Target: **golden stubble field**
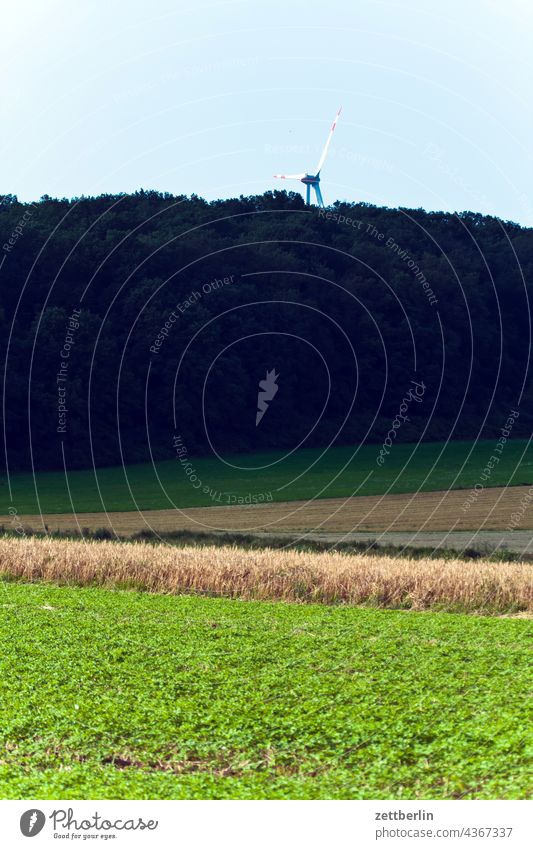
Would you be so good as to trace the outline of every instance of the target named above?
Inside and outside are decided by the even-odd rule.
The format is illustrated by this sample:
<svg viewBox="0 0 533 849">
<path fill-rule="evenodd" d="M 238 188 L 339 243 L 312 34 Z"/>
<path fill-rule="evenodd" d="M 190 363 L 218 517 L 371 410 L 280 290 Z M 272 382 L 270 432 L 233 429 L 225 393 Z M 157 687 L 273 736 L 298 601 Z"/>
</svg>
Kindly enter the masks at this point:
<svg viewBox="0 0 533 849">
<path fill-rule="evenodd" d="M 1 538 L 0 543 L 0 574 L 7 579 L 146 590 L 150 592 L 207 594 L 233 598 L 357 604 L 425 610 L 434 608 L 482 613 L 524 613 L 533 610 L 532 568 L 527 564 L 437 559 L 414 559 L 385 556 L 344 554 L 336 552 L 314 553 L 267 549 L 248 551 L 232 546 L 193 546 L 179 547 L 141 542 L 79 541 L 32 537 L 28 538 Z"/>
<path fill-rule="evenodd" d="M 515 514 L 520 513 L 519 530 L 533 529 L 533 499 L 528 486 L 483 489 L 467 509 L 463 509 L 470 491 L 460 490 L 313 500 L 271 503 L 259 505 L 193 508 L 123 512 L 36 515 L 17 517 L 21 527 L 27 529 L 57 531 L 109 528 L 122 537 L 150 529 L 160 534 L 177 530 L 269 532 L 313 531 L 330 533 L 404 531 L 438 531 L 505 530 Z M 13 527 L 12 517 L 4 516 L 0 520 L 7 530 Z"/>
</svg>

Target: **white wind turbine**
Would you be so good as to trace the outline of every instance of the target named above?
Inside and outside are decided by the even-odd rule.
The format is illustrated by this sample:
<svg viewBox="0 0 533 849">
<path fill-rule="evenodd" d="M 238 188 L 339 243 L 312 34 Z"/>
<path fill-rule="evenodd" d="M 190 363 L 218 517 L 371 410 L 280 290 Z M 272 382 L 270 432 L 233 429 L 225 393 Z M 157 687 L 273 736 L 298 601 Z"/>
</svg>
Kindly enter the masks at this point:
<svg viewBox="0 0 533 849">
<path fill-rule="evenodd" d="M 274 175 L 275 178 L 284 179 L 299 180 L 306 185 L 306 203 L 310 206 L 311 198 L 311 188 L 314 189 L 318 205 L 324 208 L 324 204 L 320 188 L 320 173 L 325 161 L 331 140 L 341 112 L 342 106 L 338 111 L 332 125 L 324 148 L 314 174 L 305 173 L 289 175 L 279 174 Z"/>
</svg>

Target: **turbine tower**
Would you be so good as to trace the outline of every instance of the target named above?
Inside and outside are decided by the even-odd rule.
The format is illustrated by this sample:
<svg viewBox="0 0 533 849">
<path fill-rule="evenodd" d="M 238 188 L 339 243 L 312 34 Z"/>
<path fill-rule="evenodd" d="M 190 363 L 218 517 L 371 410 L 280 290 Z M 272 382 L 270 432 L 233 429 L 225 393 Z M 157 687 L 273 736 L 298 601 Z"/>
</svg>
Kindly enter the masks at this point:
<svg viewBox="0 0 533 849">
<path fill-rule="evenodd" d="M 306 203 L 310 206 L 311 200 L 311 188 L 314 189 L 318 206 L 324 207 L 324 204 L 320 188 L 320 173 L 325 161 L 331 140 L 341 112 L 342 106 L 338 111 L 332 125 L 319 161 L 314 174 L 305 173 L 289 175 L 279 174 L 274 175 L 275 178 L 284 179 L 299 180 L 306 185 Z"/>
</svg>

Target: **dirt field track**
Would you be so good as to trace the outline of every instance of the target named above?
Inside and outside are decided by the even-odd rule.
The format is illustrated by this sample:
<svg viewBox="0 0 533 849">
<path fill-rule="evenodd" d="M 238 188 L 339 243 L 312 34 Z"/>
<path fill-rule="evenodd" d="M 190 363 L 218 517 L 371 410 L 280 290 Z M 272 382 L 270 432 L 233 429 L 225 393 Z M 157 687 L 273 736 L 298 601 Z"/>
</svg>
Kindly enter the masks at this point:
<svg viewBox="0 0 533 849">
<path fill-rule="evenodd" d="M 407 544 L 455 547 L 465 548 L 475 536 L 476 545 L 490 541 L 493 548 L 503 542 L 512 550 L 522 550 L 533 536 L 533 494 L 527 486 L 483 489 L 465 509 L 471 491 L 462 490 L 339 499 L 325 499 L 308 502 L 297 501 L 245 506 L 196 508 L 127 512 L 37 515 L 17 517 L 19 533 L 23 528 L 37 530 L 75 530 L 108 528 L 123 536 L 147 529 L 160 533 L 184 529 L 199 531 L 233 531 L 276 534 L 305 532 L 332 540 L 348 534 L 354 539 L 368 539 L 377 536 L 384 542 L 397 538 L 399 545 Z M 15 527 L 13 518 L 8 516 L 0 519 L 6 530 Z M 514 522 L 514 529 L 507 529 Z"/>
</svg>

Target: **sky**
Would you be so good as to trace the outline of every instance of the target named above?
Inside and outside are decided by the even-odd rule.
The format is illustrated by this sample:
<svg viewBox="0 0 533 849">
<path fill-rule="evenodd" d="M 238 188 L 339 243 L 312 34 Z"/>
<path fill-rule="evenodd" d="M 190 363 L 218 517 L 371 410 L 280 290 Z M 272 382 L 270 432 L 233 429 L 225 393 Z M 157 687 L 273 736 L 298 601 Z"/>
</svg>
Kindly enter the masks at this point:
<svg viewBox="0 0 533 849">
<path fill-rule="evenodd" d="M 152 189 L 213 199 L 262 193 L 277 188 L 303 190 L 301 184 L 276 181 L 271 175 L 314 170 L 335 113 L 344 107 L 321 177 L 325 203 L 344 200 L 396 207 L 476 211 L 533 226 L 532 110 L 533 56 L 533 6 L 529 0 L 333 0 L 239 0 L 218 3 L 201 0 L 91 0 L 25 0 L 23 4 L 5 3 L 0 9 L 2 40 L 0 63 L 2 98 L 0 146 L 0 192 L 28 201 L 47 195 L 63 197 Z"/>
</svg>

